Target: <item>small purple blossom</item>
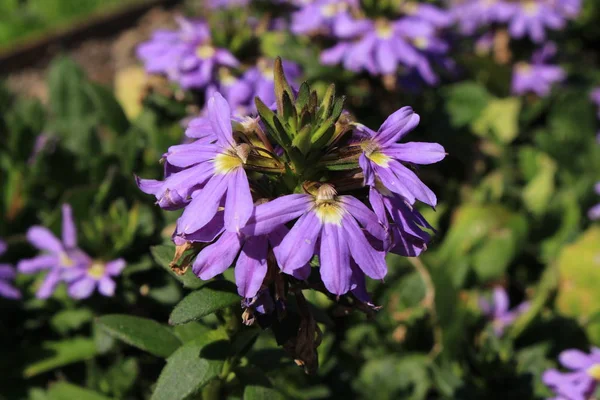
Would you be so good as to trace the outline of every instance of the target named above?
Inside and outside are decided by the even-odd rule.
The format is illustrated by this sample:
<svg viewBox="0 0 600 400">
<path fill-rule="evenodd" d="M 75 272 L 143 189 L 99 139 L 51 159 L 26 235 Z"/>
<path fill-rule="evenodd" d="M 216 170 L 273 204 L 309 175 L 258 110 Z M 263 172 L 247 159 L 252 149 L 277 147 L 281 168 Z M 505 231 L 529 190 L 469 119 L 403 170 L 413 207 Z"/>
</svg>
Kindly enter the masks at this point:
<svg viewBox="0 0 600 400">
<path fill-rule="evenodd" d="M 282 225 L 299 217 L 290 231 L 283 239 L 275 251 L 275 255 L 280 268 L 284 273 L 293 274 L 298 270 L 305 268 L 314 255 L 318 255 L 321 267 L 320 272 L 323 283 L 330 293 L 341 295 L 358 288 L 364 273 L 374 279 L 381 279 L 388 273 L 385 261 L 385 253 L 374 248 L 361 228 L 378 240 L 385 241 L 387 234 L 378 220 L 377 216 L 361 202 L 352 196 L 339 196 L 331 185 L 323 184 L 315 195 L 307 194 L 294 194 L 281 197 L 257 207 L 255 212 L 242 232 L 251 235 L 265 234 Z M 352 260 L 357 264 L 358 268 L 352 268 Z"/>
<path fill-rule="evenodd" d="M 238 66 L 238 61 L 228 50 L 214 47 L 211 43 L 211 35 L 208 25 L 203 21 L 194 21 L 181 18 L 177 18 L 180 29 L 176 31 L 160 30 L 155 32 L 150 40 L 139 45 L 137 49 L 137 55 L 144 63 L 147 72 L 151 73 L 166 74 L 170 80 L 177 82 L 184 88 L 191 88 L 202 89 L 214 81 L 216 72 L 219 66 L 234 67 Z"/>
<path fill-rule="evenodd" d="M 564 70 L 558 66 L 547 64 L 545 62 L 556 53 L 556 46 L 552 43 L 548 43 L 542 49 L 535 52 L 530 63 L 521 62 L 516 64 L 513 70 L 512 87 L 512 93 L 520 95 L 530 92 L 536 93 L 538 96 L 543 97 L 549 94 L 554 83 L 563 81 L 566 77 Z"/>
<path fill-rule="evenodd" d="M 21 295 L 20 291 L 12 285 L 12 281 L 13 281 L 16 275 L 15 269 L 9 264 L 0 263 L 0 296 L 10 299 L 20 299 Z M 0 256 L 6 252 L 7 248 L 7 244 L 0 239 Z"/>
<path fill-rule="evenodd" d="M 588 215 L 590 219 L 595 220 L 600 220 L 600 204 L 597 204 L 597 205 L 593 207 L 588 211 Z M 595 191 L 599 196 L 600 194 L 600 182 L 598 182 L 595 186 Z"/>
<path fill-rule="evenodd" d="M 511 17 L 509 25 L 509 32 L 512 37 L 517 38 L 528 36 L 536 43 L 542 43 L 546 38 L 545 29 L 559 30 L 565 27 L 565 18 L 553 4 L 553 0 L 528 0 L 514 5 L 514 11 Z"/>
<path fill-rule="evenodd" d="M 93 261 L 88 268 L 71 270 L 66 273 L 66 278 L 69 282 L 68 294 L 75 299 L 84 299 L 90 297 L 96 288 L 100 294 L 107 297 L 111 297 L 114 295 L 116 284 L 113 278 L 119 275 L 126 265 L 124 259 L 117 259 L 106 263 L 99 261 Z"/>
<path fill-rule="evenodd" d="M 600 349 L 593 347 L 589 355 L 577 349 L 566 350 L 560 353 L 559 360 L 563 367 L 567 368 L 571 372 L 561 372 L 556 369 L 547 370 L 542 377 L 544 384 L 551 388 L 557 396 L 555 400 L 583 400 L 590 399 L 597 387 L 600 380 Z"/>
<path fill-rule="evenodd" d="M 454 0 L 452 4 L 451 13 L 458 22 L 461 32 L 466 35 L 473 35 L 481 27 L 486 27 L 495 23 L 507 23 L 514 13 L 514 5 L 505 0 L 468 0 L 464 1 L 460 0 Z"/>
<path fill-rule="evenodd" d="M 345 30 L 351 17 L 349 12 L 351 7 L 358 7 L 357 0 L 317 0 L 303 4 L 301 8 L 292 15 L 291 31 L 296 34 L 303 34 L 321 32 L 328 34 L 332 34 L 338 37 L 348 37 L 350 33 Z"/>
<path fill-rule="evenodd" d="M 491 302 L 484 298 L 480 299 L 479 304 L 482 311 L 492 322 L 494 331 L 497 336 L 501 336 L 508 325 L 509 327 L 518 316 L 527 311 L 530 305 L 528 302 L 524 302 L 513 309 L 509 311 L 509 298 L 507 292 L 502 288 L 496 287 L 493 292 L 493 298 Z"/>
<path fill-rule="evenodd" d="M 363 151 L 358 162 L 364 173 L 365 185 L 375 187 L 377 178 L 386 189 L 401 196 L 411 205 L 417 200 L 434 207 L 438 203 L 435 195 L 418 177 L 414 172 L 402 164 L 431 164 L 441 161 L 446 155 L 444 148 L 440 144 L 421 142 L 396 143 L 419 124 L 420 118 L 418 114 L 414 113 L 411 107 L 403 107 L 387 118 L 376 133 L 363 125 L 357 124 L 356 129 L 362 137 L 361 144 Z"/>
</svg>

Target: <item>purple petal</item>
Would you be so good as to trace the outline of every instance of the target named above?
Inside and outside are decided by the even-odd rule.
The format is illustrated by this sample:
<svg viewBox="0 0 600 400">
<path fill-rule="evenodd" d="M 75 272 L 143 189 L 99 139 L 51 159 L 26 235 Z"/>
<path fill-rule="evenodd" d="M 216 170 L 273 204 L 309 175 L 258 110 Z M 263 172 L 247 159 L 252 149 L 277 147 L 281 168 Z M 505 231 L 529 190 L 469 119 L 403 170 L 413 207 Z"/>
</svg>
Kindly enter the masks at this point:
<svg viewBox="0 0 600 400">
<path fill-rule="evenodd" d="M 193 272 L 199 277 L 204 280 L 210 279 L 219 274 L 224 272 L 234 261 L 241 247 L 241 239 L 238 234 L 231 232 L 225 232 L 216 242 L 203 249 L 198 255 L 193 264 Z"/>
<path fill-rule="evenodd" d="M 228 186 L 228 180 L 231 176 L 227 174 L 219 174 L 213 176 L 203 189 L 200 192 L 187 206 L 178 221 L 178 231 L 187 234 L 194 233 L 203 227 L 215 217 L 222 198 Z"/>
<path fill-rule="evenodd" d="M 348 212 L 370 233 L 377 238 L 383 241 L 386 237 L 387 233 L 382 225 L 379 221 L 377 215 L 364 204 L 353 196 L 339 196 L 339 201 L 343 204 Z"/>
<path fill-rule="evenodd" d="M 83 299 L 87 298 L 91 296 L 96 286 L 97 282 L 93 279 L 87 276 L 71 284 L 68 289 L 68 293 L 72 298 L 77 299 Z"/>
<path fill-rule="evenodd" d="M 282 271 L 289 274 L 294 270 L 302 267 L 306 264 L 310 262 L 314 254 L 316 242 L 322 227 L 322 223 L 313 211 L 309 211 L 303 215 L 296 223 L 289 233 L 285 237 L 278 248 L 279 257 L 277 260 Z"/>
<path fill-rule="evenodd" d="M 397 181 L 392 182 L 391 187 L 387 185 L 390 183 L 382 180 L 386 187 L 391 191 L 400 194 L 408 199 L 411 197 L 415 198 L 420 201 L 433 207 L 435 207 L 437 203 L 437 199 L 434 193 L 420 180 L 416 174 L 395 160 L 391 160 L 388 165 L 397 179 Z M 386 168 L 378 167 L 375 169 L 378 173 Z M 407 190 L 412 196 L 405 195 Z"/>
<path fill-rule="evenodd" d="M 238 232 L 246 223 L 252 214 L 254 207 L 247 176 L 245 170 L 239 167 L 229 173 L 228 184 L 225 207 L 225 229 L 232 232 Z"/>
<path fill-rule="evenodd" d="M 414 113 L 412 107 L 402 107 L 387 118 L 381 126 L 374 138 L 382 145 L 390 144 L 396 142 L 416 127 L 420 121 L 420 117 L 418 114 Z"/>
<path fill-rule="evenodd" d="M 212 127 L 220 145 L 224 147 L 235 147 L 235 142 L 233 138 L 231 119 L 231 111 L 229 105 L 220 93 L 216 92 L 208 102 L 207 106 L 208 114 Z"/>
<path fill-rule="evenodd" d="M 125 267 L 126 263 L 124 259 L 119 258 L 119 259 L 114 260 L 110 261 L 105 264 L 105 273 L 111 276 L 116 276 L 120 274 Z"/>
<path fill-rule="evenodd" d="M 201 116 L 193 119 L 189 122 L 187 127 L 185 131 L 185 136 L 192 138 L 200 139 L 217 140 L 213 130 L 212 125 L 209 118 L 205 116 Z"/>
<path fill-rule="evenodd" d="M 62 239 L 64 244 L 66 248 L 73 248 L 77 246 L 77 233 L 75 225 L 72 214 L 72 207 L 68 204 L 62 204 Z"/>
<path fill-rule="evenodd" d="M 63 247 L 60 241 L 55 237 L 53 233 L 46 228 L 41 226 L 33 226 L 28 230 L 27 235 L 27 240 L 35 247 L 41 250 L 44 250 L 53 253 L 59 253 L 63 252 Z"/>
<path fill-rule="evenodd" d="M 590 356 L 582 351 L 573 349 L 574 350 L 567 350 L 560 353 L 559 358 L 560 363 L 564 366 L 570 369 L 575 370 L 582 370 L 588 368 L 593 362 L 590 358 Z"/>
<path fill-rule="evenodd" d="M 61 279 L 61 273 L 60 269 L 52 269 L 45 278 L 40 287 L 36 293 L 36 297 L 41 299 L 45 299 L 51 296 Z"/>
<path fill-rule="evenodd" d="M 5 242 L 1 240 L 0 241 L 0 255 L 4 254 L 6 252 L 7 248 L 7 246 Z"/>
<path fill-rule="evenodd" d="M 26 259 L 22 260 L 18 263 L 17 268 L 20 273 L 29 274 L 37 272 L 41 270 L 50 268 L 58 266 L 59 260 L 56 255 L 49 254 L 45 254 L 30 259 Z"/>
<path fill-rule="evenodd" d="M 174 166 L 183 168 L 192 166 L 199 163 L 208 161 L 215 158 L 219 151 L 219 147 L 216 145 L 199 142 L 193 142 L 195 143 L 172 146 L 168 149 L 168 152 L 166 158 L 169 163 Z"/>
<path fill-rule="evenodd" d="M 21 298 L 21 294 L 19 290 L 8 283 L 3 281 L 0 281 L 0 296 L 10 299 L 19 299 Z"/>
<path fill-rule="evenodd" d="M 350 259 L 348 244 L 343 236 L 343 232 L 340 226 L 335 224 L 325 223 L 323 229 L 321 236 L 319 256 L 320 262 L 320 272 L 323 283 L 329 292 L 338 295 L 346 294 L 350 289 L 350 280 L 351 276 Z"/>
<path fill-rule="evenodd" d="M 509 308 L 509 299 L 507 294 L 505 290 L 500 287 L 496 287 L 493 292 L 493 300 L 494 314 L 497 318 L 508 312 Z"/>
<path fill-rule="evenodd" d="M 251 237 L 247 239 L 238 258 L 235 268 L 235 279 L 238 289 L 238 294 L 245 298 L 252 298 L 256 295 L 262 284 L 267 272 L 267 252 L 268 248 L 267 237 L 263 235 Z"/>
<path fill-rule="evenodd" d="M 371 186 L 375 185 L 375 176 L 371 162 L 364 153 L 359 156 L 359 165 L 363 171 L 364 177 L 364 186 Z"/>
<path fill-rule="evenodd" d="M 103 295 L 107 297 L 112 297 L 114 294 L 116 286 L 116 284 L 110 277 L 106 276 L 105 275 L 98 283 L 98 291 Z"/>
<path fill-rule="evenodd" d="M 16 275 L 16 271 L 15 270 L 11 265 L 5 264 L 0 264 L 0 280 L 9 280 L 13 279 Z"/>
<path fill-rule="evenodd" d="M 380 72 L 384 74 L 391 74 L 395 72 L 397 68 L 397 61 L 394 56 L 394 52 L 391 46 L 389 41 L 385 40 L 381 40 L 377 43 L 375 55 L 379 68 Z"/>
<path fill-rule="evenodd" d="M 199 230 L 193 233 L 189 234 L 181 234 L 176 231 L 174 237 L 178 237 L 183 239 L 184 241 L 197 242 L 211 242 L 215 240 L 217 236 L 221 234 L 224 230 L 224 211 L 218 211 L 215 215 L 212 220 Z"/>
<path fill-rule="evenodd" d="M 387 274 L 387 266 L 385 260 L 385 252 L 378 251 L 373 248 L 364 235 L 357 223 L 353 218 L 346 214 L 343 218 L 342 225 L 345 231 L 346 239 L 349 244 L 350 252 L 354 260 L 366 275 L 374 279 L 381 279 Z"/>
<path fill-rule="evenodd" d="M 351 280 L 353 288 L 352 289 L 352 294 L 360 301 L 367 304 L 372 305 L 371 298 L 367 292 L 365 276 L 358 266 L 353 260 L 350 264 L 352 271 L 352 275 Z"/>
<path fill-rule="evenodd" d="M 293 194 L 280 197 L 267 203 L 262 204 L 255 207 L 253 215 L 249 219 L 246 225 L 241 231 L 245 234 L 255 236 L 269 233 L 278 228 L 282 225 L 298 217 L 306 212 L 312 200 L 312 196 L 304 194 Z"/>
<path fill-rule="evenodd" d="M 444 148 L 440 145 L 436 143 L 418 142 L 408 142 L 410 143 L 393 144 L 385 148 L 384 153 L 386 155 L 397 159 L 401 161 L 414 163 L 417 164 L 431 164 L 441 161 L 446 155 Z"/>
</svg>

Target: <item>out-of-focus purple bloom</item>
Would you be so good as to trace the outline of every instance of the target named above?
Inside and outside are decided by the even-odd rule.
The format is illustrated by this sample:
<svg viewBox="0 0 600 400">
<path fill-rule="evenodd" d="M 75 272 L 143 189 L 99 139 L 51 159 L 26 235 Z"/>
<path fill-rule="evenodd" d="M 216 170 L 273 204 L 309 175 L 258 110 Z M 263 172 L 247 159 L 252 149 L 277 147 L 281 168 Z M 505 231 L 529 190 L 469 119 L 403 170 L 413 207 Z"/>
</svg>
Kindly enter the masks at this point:
<svg viewBox="0 0 600 400">
<path fill-rule="evenodd" d="M 484 298 L 480 298 L 479 302 L 480 307 L 483 312 L 492 322 L 494 331 L 497 336 L 501 336 L 503 333 L 505 328 L 511 324 L 518 316 L 527 311 L 530 305 L 528 302 L 524 302 L 513 309 L 509 311 L 509 296 L 503 288 L 498 287 L 493 290 L 493 298 L 491 302 Z"/>
<path fill-rule="evenodd" d="M 559 359 L 561 365 L 571 371 L 568 372 L 561 372 L 556 369 L 552 369 L 545 371 L 542 377 L 544 384 L 551 388 L 557 396 L 555 400 L 583 400 L 590 399 L 597 387 L 600 380 L 600 349 L 593 347 L 589 355 L 577 349 L 566 350 L 560 353 Z"/>
<path fill-rule="evenodd" d="M 211 37 L 208 25 L 202 21 L 193 21 L 182 18 L 178 18 L 180 29 L 176 31 L 159 30 L 155 32 L 150 40 L 141 44 L 137 49 L 137 55 L 144 62 L 146 70 L 150 73 L 166 74 L 170 80 L 178 82 L 183 88 L 203 88 L 213 82 L 215 73 L 219 66 L 235 67 L 239 64 L 236 59 L 228 50 L 214 47 L 211 43 Z"/>
<path fill-rule="evenodd" d="M 53 152 L 55 147 L 56 142 L 52 136 L 46 133 L 41 133 L 36 139 L 30 156 L 28 160 L 28 164 L 34 164 L 37 159 L 39 158 L 40 154 L 46 150 L 49 152 Z"/>
<path fill-rule="evenodd" d="M 365 185 L 376 186 L 376 179 L 380 180 L 384 187 L 404 198 L 411 205 L 418 200 L 435 208 L 437 199 L 435 195 L 418 177 L 414 172 L 402 164 L 431 164 L 441 161 L 446 155 L 444 148 L 436 143 L 416 142 L 396 143 L 419 124 L 420 118 L 418 114 L 414 113 L 411 107 L 403 107 L 387 118 L 376 133 L 363 125 L 358 124 L 356 128 L 357 134 L 362 135 L 361 146 L 363 151 L 358 162 L 364 173 Z"/>
<path fill-rule="evenodd" d="M 450 12 L 458 22 L 461 32 L 466 35 L 471 35 L 475 33 L 478 28 L 487 26 L 495 23 L 507 23 L 515 11 L 514 4 L 503 0 L 454 0 Z"/>
<path fill-rule="evenodd" d="M 65 273 L 70 270 L 85 269 L 91 264 L 91 259 L 83 252 L 77 248 L 77 241 L 76 228 L 72 216 L 72 212 L 71 208 L 68 204 L 64 204 L 62 208 L 62 240 L 57 239 L 52 232 L 46 228 L 41 226 L 34 226 L 29 229 L 27 233 L 27 239 L 32 245 L 43 252 L 43 254 L 33 258 L 20 261 L 17 268 L 20 273 L 30 274 L 45 270 L 49 271 L 36 294 L 37 298 L 48 298 L 54 291 L 57 285 L 66 277 Z"/>
<path fill-rule="evenodd" d="M 396 21 L 376 20 L 378 21 L 360 20 L 353 23 L 361 25 L 352 31 L 361 33 L 360 38 L 354 41 L 343 41 L 321 53 L 321 62 L 326 65 L 342 63 L 346 69 L 357 72 L 365 70 L 374 75 L 384 75 L 395 74 L 401 65 L 410 70 L 417 70 L 423 79 L 430 84 L 437 83 L 437 78 L 430 65 L 429 57 L 436 55 L 444 55 L 448 50 L 448 44 L 438 37 L 436 27 L 422 19 L 409 17 Z"/>
<path fill-rule="evenodd" d="M 562 29 L 565 25 L 565 18 L 560 13 L 558 9 L 552 5 L 553 0 L 528 0 L 514 5 L 515 10 L 510 20 L 509 28 L 509 32 L 512 37 L 521 38 L 528 35 L 534 43 L 541 43 L 546 39 L 545 28 L 556 30 Z"/>
<path fill-rule="evenodd" d="M 582 1 L 580 0 L 554 0 L 554 5 L 561 14 L 568 18 L 573 19 L 579 15 L 581 11 Z"/>
<path fill-rule="evenodd" d="M 556 52 L 556 46 L 552 43 L 548 43 L 542 49 L 535 52 L 530 63 L 521 62 L 516 64 L 513 69 L 512 88 L 512 93 L 521 95 L 531 91 L 541 97 L 548 95 L 554 83 L 563 81 L 566 77 L 564 70 L 560 67 L 555 65 L 546 64 L 547 59 L 551 58 Z"/>
<path fill-rule="evenodd" d="M 365 235 L 359 224 L 371 235 L 378 240 L 385 241 L 387 234 L 375 214 L 361 202 L 352 196 L 339 196 L 331 185 L 323 184 L 315 195 L 307 194 L 295 194 L 284 196 L 258 206 L 242 233 L 250 235 L 263 235 L 292 220 L 299 218 L 290 231 L 283 239 L 274 252 L 280 268 L 284 273 L 293 274 L 298 270 L 305 268 L 314 255 L 319 255 L 322 281 L 329 292 L 337 295 L 341 295 L 359 288 L 363 273 L 374 279 L 382 279 L 387 272 L 385 253 L 374 248 Z M 352 266 L 352 259 L 359 266 L 355 271 Z"/>
<path fill-rule="evenodd" d="M 369 200 L 372 207 L 381 222 L 390 233 L 390 243 L 384 243 L 384 247 L 393 253 L 408 257 L 415 257 L 420 255 L 426 249 L 431 237 L 423 228 L 434 230 L 419 212 L 415 209 L 401 196 L 388 190 L 378 181 L 375 186 L 370 188 Z"/>
<path fill-rule="evenodd" d="M 14 279 L 16 274 L 15 270 L 12 265 L 0 263 L 0 296 L 10 299 L 20 299 L 21 295 L 20 291 L 11 284 Z M 0 240 L 0 256 L 6 252 L 7 248 L 6 243 Z"/>
<path fill-rule="evenodd" d="M 590 96 L 591 101 L 598 107 L 598 118 L 600 118 L 600 87 L 596 87 L 591 91 Z"/>
<path fill-rule="evenodd" d="M 90 297 L 96 288 L 103 296 L 110 297 L 114 295 L 116 284 L 113 278 L 119 275 L 124 268 L 126 264 L 123 259 L 117 259 L 106 263 L 99 261 L 95 261 L 90 264 L 88 268 L 72 270 L 65 273 L 66 277 L 69 282 L 68 294 L 75 299 L 82 299 Z"/>
<path fill-rule="evenodd" d="M 302 34 L 320 32 L 327 34 L 333 34 L 338 37 L 349 37 L 350 33 L 345 30 L 350 16 L 349 12 L 350 8 L 358 6 L 357 0 L 315 0 L 302 5 L 300 10 L 296 11 L 292 16 L 291 31 L 296 34 Z"/>
<path fill-rule="evenodd" d="M 588 214 L 589 218 L 593 220 L 599 220 L 600 218 L 600 204 L 599 204 L 589 209 Z M 598 182 L 595 186 L 595 191 L 599 196 L 600 194 L 600 182 Z"/>
<path fill-rule="evenodd" d="M 425 4 L 412 1 L 406 1 L 401 4 L 401 11 L 408 16 L 427 22 L 438 28 L 446 28 L 453 24 L 454 18 L 452 14 L 446 10 L 442 9 L 430 4 Z"/>
<path fill-rule="evenodd" d="M 237 7 L 246 6 L 250 3 L 250 0 L 208 0 L 205 4 L 210 8 L 214 9 L 223 8 Z"/>
</svg>

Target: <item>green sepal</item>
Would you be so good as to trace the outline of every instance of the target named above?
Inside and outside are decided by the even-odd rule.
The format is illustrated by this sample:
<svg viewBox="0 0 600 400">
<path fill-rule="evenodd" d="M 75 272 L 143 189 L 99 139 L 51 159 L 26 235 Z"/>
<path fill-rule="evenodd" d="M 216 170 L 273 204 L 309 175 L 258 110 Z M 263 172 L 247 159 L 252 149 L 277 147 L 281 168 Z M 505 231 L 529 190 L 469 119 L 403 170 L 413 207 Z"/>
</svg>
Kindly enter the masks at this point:
<svg viewBox="0 0 600 400">
<path fill-rule="evenodd" d="M 278 114 L 284 115 L 284 104 L 283 102 L 284 94 L 286 92 L 290 99 L 295 100 L 294 93 L 285 76 L 284 72 L 281 57 L 276 57 L 274 65 L 274 83 Z"/>
</svg>

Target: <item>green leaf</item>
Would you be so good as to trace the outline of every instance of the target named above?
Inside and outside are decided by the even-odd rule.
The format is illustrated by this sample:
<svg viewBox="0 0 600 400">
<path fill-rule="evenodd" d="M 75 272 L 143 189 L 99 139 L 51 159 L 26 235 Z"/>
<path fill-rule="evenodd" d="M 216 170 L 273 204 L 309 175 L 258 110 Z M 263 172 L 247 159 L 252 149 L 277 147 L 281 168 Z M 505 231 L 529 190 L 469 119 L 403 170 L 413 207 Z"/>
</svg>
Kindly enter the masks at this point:
<svg viewBox="0 0 600 400">
<path fill-rule="evenodd" d="M 274 64 L 274 79 L 275 95 L 277 104 L 277 108 L 279 115 L 286 117 L 286 111 L 284 105 L 284 92 L 289 98 L 290 102 L 295 99 L 292 88 L 289 84 L 285 75 L 283 67 L 281 57 L 276 57 Z"/>
<path fill-rule="evenodd" d="M 283 395 L 274 389 L 260 386 L 246 386 L 243 396 L 243 400 L 282 400 L 284 399 Z"/>
<path fill-rule="evenodd" d="M 47 352 L 52 353 L 52 355 L 28 365 L 23 371 L 24 377 L 30 377 L 64 366 L 89 359 L 93 358 L 96 354 L 96 346 L 92 339 L 79 337 L 57 342 L 46 342 L 42 344 L 42 353 Z"/>
<path fill-rule="evenodd" d="M 169 328 L 152 320 L 134 316 L 116 314 L 103 316 L 97 319 L 97 324 L 109 334 L 123 341 L 128 344 L 146 351 L 159 357 L 167 357 L 175 351 L 181 344 L 180 340 L 173 334 Z"/>
<path fill-rule="evenodd" d="M 558 260 L 558 267 L 560 276 L 558 296 L 556 300 L 557 309 L 564 315 L 579 318 L 590 318 L 600 312 L 600 292 L 597 287 L 600 280 L 600 226 L 594 226 L 586 231 L 578 240 L 563 249 Z M 592 319 L 585 328 L 593 343 L 600 343 L 600 321 Z"/>
<path fill-rule="evenodd" d="M 47 393 L 48 400 L 75 400 L 73 399 L 82 400 L 111 400 L 109 398 L 90 390 L 65 382 L 60 382 L 51 385 Z"/>
<path fill-rule="evenodd" d="M 54 330 L 63 334 L 68 333 L 69 331 L 78 329 L 93 318 L 93 313 L 88 308 L 80 308 L 82 309 L 67 310 L 63 310 L 55 314 L 50 321 L 51 324 Z"/>
<path fill-rule="evenodd" d="M 544 153 L 537 153 L 535 159 L 537 166 L 537 173 L 528 183 L 523 190 L 522 194 L 524 203 L 528 210 L 537 216 L 544 214 L 547 209 L 555 189 L 555 177 L 557 170 L 556 162 Z"/>
<path fill-rule="evenodd" d="M 126 133 L 130 126 L 130 124 L 122 108 L 110 90 L 100 85 L 89 82 L 84 86 L 85 93 L 86 92 L 94 106 L 96 113 L 100 116 L 100 121 L 110 127 L 115 133 L 123 135 Z"/>
<path fill-rule="evenodd" d="M 490 101 L 477 120 L 473 122 L 472 127 L 474 132 L 481 136 L 491 133 L 501 142 L 506 144 L 512 142 L 518 134 L 518 119 L 521 108 L 521 98 L 513 97 L 504 99 L 494 99 Z"/>
<path fill-rule="evenodd" d="M 470 124 L 477 119 L 485 108 L 491 96 L 487 91 L 484 86 L 474 82 L 465 82 L 452 85 L 443 92 L 446 98 L 446 110 L 450 118 L 452 126 L 457 127 L 463 127 Z"/>
<path fill-rule="evenodd" d="M 160 375 L 150 400 L 183 400 L 196 393 L 204 386 L 217 377 L 221 373 L 228 344 L 228 341 L 217 341 L 206 345 L 200 338 L 198 341 L 192 341 L 187 343 L 174 352 L 171 356 L 167 358 L 167 362 Z"/>
<path fill-rule="evenodd" d="M 157 264 L 167 271 L 173 277 L 183 284 L 184 287 L 191 289 L 196 289 L 201 287 L 205 283 L 197 277 L 191 270 L 186 271 L 183 275 L 178 275 L 170 268 L 170 264 L 173 258 L 175 251 L 175 246 L 172 244 L 158 245 L 150 248 L 153 257 Z"/>
<path fill-rule="evenodd" d="M 174 325 L 183 324 L 187 322 L 196 320 L 222 309 L 240 302 L 240 298 L 233 283 L 228 281 L 212 281 L 195 291 L 186 296 L 174 309 L 171 314 L 169 320 L 169 324 Z"/>
</svg>

